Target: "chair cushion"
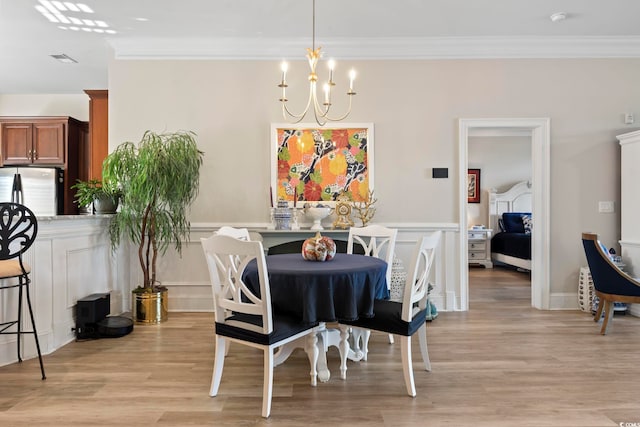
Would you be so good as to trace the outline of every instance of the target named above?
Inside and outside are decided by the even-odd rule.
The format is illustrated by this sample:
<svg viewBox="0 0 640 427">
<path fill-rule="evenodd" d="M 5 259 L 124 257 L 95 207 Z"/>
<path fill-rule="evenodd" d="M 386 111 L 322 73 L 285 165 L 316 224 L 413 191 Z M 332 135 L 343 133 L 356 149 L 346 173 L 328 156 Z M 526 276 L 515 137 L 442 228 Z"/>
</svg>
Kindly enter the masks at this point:
<svg viewBox="0 0 640 427">
<path fill-rule="evenodd" d="M 349 325 L 398 335 L 411 336 L 426 322 L 427 310 L 425 309 L 414 315 L 411 322 L 402 321 L 402 303 L 388 300 L 375 300 L 374 305 L 374 318 L 362 318 L 352 321 L 340 321 L 340 323 Z"/>
<path fill-rule="evenodd" d="M 276 343 L 299 333 L 317 326 L 317 323 L 311 325 L 303 323 L 298 319 L 280 315 L 274 315 L 273 320 L 273 332 L 270 334 L 264 334 L 223 323 L 216 322 L 216 334 L 219 335 L 264 345 L 270 345 Z M 250 323 L 257 326 L 262 327 L 262 316 L 251 315 L 240 313 L 236 313 L 226 319 L 229 321 L 237 320 L 246 323 Z"/>
<path fill-rule="evenodd" d="M 16 277 L 22 275 L 26 273 L 30 273 L 30 266 L 24 261 L 23 264 L 25 269 L 24 273 L 20 265 L 19 261 L 15 260 L 7 260 L 3 261 L 0 261 L 0 278 L 7 278 Z"/>
</svg>

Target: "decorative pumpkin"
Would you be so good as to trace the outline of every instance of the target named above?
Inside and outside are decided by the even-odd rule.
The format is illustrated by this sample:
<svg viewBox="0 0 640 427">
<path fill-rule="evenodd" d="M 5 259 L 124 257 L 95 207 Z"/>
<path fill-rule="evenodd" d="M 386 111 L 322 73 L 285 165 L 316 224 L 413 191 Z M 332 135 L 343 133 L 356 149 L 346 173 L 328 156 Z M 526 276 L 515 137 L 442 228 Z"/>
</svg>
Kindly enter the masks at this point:
<svg viewBox="0 0 640 427">
<path fill-rule="evenodd" d="M 305 260 L 316 261 L 329 261 L 336 255 L 336 245 L 333 239 L 323 236 L 319 232 L 313 237 L 305 240 L 302 246 L 302 255 Z"/>
</svg>

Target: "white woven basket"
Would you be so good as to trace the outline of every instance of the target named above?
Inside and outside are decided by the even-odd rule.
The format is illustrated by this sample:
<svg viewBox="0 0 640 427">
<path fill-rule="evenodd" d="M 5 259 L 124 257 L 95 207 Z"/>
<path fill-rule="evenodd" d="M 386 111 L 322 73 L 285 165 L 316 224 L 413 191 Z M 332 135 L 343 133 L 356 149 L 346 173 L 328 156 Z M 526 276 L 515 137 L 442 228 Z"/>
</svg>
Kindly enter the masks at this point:
<svg viewBox="0 0 640 427">
<path fill-rule="evenodd" d="M 589 312 L 593 311 L 594 299 L 594 289 L 593 282 L 589 268 L 583 266 L 580 270 L 578 292 L 578 299 L 579 307 L 582 311 Z"/>
<path fill-rule="evenodd" d="M 403 263 L 399 258 L 394 258 L 392 265 L 391 281 L 390 286 L 390 299 L 394 301 L 402 301 L 406 279 L 407 274 L 404 270 Z"/>
</svg>

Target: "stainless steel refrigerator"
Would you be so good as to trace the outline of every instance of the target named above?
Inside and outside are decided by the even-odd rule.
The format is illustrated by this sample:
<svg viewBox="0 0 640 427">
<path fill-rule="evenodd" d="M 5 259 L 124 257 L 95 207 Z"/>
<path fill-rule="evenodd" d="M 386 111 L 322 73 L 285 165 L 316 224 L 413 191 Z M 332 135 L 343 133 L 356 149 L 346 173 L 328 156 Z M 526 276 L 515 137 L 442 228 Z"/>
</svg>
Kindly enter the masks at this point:
<svg viewBox="0 0 640 427">
<path fill-rule="evenodd" d="M 5 202 L 16 201 L 28 207 L 38 216 L 53 216 L 63 213 L 63 171 L 58 168 L 26 167 L 7 167 L 0 168 L 0 201 Z"/>
</svg>

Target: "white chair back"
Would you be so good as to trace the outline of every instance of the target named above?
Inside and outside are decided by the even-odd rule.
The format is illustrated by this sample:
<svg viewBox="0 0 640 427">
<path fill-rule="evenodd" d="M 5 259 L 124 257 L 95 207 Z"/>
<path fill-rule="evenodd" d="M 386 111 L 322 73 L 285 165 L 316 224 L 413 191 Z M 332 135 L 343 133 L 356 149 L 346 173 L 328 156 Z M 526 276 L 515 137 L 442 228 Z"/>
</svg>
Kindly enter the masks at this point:
<svg viewBox="0 0 640 427">
<path fill-rule="evenodd" d="M 228 226 L 222 226 L 213 234 L 220 235 L 224 235 L 247 241 L 251 240 L 250 238 L 250 234 L 247 228 L 235 228 Z"/>
<path fill-rule="evenodd" d="M 397 229 L 393 229 L 378 225 L 370 225 L 363 227 L 351 227 L 349 233 L 347 245 L 347 253 L 352 255 L 354 243 L 358 243 L 364 248 L 365 256 L 372 256 L 385 260 L 388 265 L 386 274 L 387 286 L 390 287 L 393 261 L 395 248 L 395 244 L 397 236 Z"/>
<path fill-rule="evenodd" d="M 406 279 L 403 301 L 402 312 L 402 320 L 410 323 L 415 313 L 426 308 L 430 273 L 434 259 L 436 250 L 441 237 L 441 231 L 437 231 L 427 236 L 422 237 L 416 244 Z"/>
<path fill-rule="evenodd" d="M 262 243 L 253 241 L 246 241 L 224 235 L 214 235 L 208 238 L 201 239 L 212 284 L 216 323 L 227 323 L 227 319 L 233 312 L 262 317 L 262 327 L 235 319 L 230 325 L 264 334 L 270 334 L 273 330 L 269 281 Z M 242 276 L 247 266 L 252 260 L 256 261 L 257 265 L 261 296 L 255 295 L 244 282 Z"/>
</svg>

